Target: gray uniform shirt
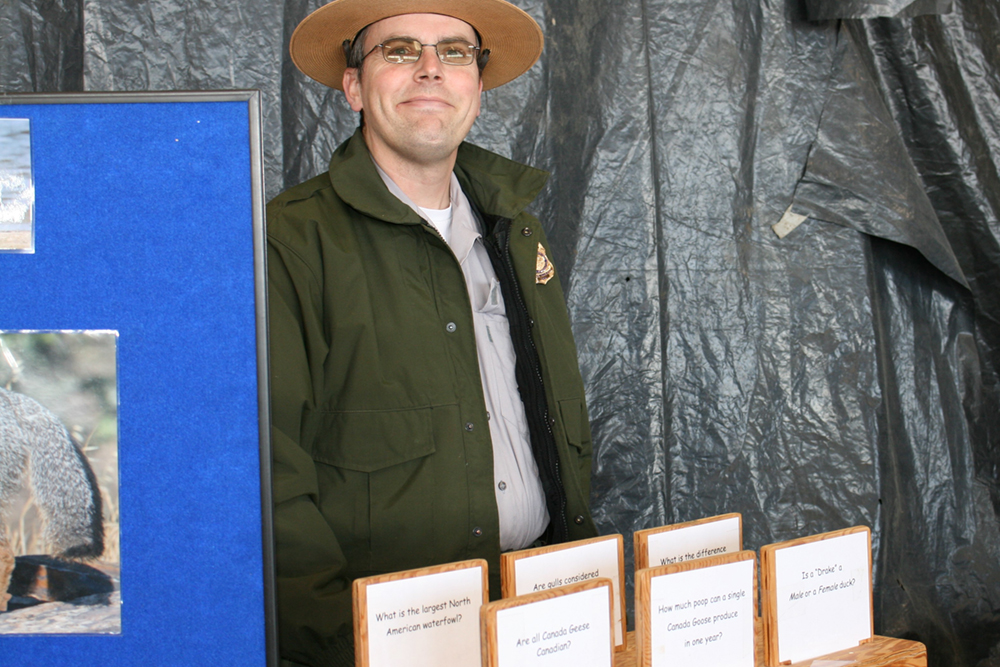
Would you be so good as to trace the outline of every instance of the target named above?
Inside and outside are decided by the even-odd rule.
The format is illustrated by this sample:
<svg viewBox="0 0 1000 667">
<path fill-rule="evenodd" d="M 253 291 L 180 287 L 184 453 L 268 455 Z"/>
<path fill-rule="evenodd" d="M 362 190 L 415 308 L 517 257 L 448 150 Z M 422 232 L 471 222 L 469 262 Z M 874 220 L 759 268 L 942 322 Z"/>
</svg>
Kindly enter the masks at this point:
<svg viewBox="0 0 1000 667">
<path fill-rule="evenodd" d="M 472 307 L 479 366 L 493 447 L 495 491 L 499 516 L 501 550 L 524 549 L 542 534 L 550 520 L 537 467 L 531 449 L 527 421 L 515 378 L 515 358 L 502 293 L 469 202 L 452 172 L 450 191 L 452 222 L 445 239 L 462 268 Z M 390 192 L 413 209 L 423 219 L 436 229 L 430 217 L 406 195 L 376 163 L 378 171 Z"/>
</svg>

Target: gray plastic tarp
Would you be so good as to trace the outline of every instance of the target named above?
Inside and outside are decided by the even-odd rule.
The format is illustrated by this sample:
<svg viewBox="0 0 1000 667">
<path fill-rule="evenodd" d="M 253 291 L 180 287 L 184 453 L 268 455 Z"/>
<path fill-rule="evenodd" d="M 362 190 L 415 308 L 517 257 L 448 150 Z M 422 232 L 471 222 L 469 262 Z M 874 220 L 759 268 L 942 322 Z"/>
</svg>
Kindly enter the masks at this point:
<svg viewBox="0 0 1000 667">
<path fill-rule="evenodd" d="M 932 666 L 1000 666 L 1000 211 L 1000 2 L 996 0 L 521 0 L 545 31 L 546 49 L 537 66 L 516 82 L 488 93 L 472 141 L 553 173 L 535 211 L 544 221 L 567 293 L 596 437 L 592 505 L 601 530 L 630 536 L 637 529 L 729 512 L 742 512 L 746 548 L 860 524 L 873 528 L 876 633 L 925 641 Z M 266 175 L 269 195 L 324 170 L 331 151 L 358 123 L 339 95 L 298 74 L 285 53 L 290 30 L 320 2 L 244 0 L 223 4 L 203 0 L 16 0 L 0 4 L 0 90 L 15 91 L 261 88 L 265 95 Z"/>
</svg>

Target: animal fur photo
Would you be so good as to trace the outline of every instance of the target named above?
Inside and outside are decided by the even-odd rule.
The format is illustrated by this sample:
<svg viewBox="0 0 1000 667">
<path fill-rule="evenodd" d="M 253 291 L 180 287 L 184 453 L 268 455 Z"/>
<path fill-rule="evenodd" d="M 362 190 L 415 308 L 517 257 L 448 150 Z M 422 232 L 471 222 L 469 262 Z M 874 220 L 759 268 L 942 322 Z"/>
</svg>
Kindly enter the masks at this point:
<svg viewBox="0 0 1000 667">
<path fill-rule="evenodd" d="M 0 331 L 0 634 L 110 634 L 121 632 L 118 488 L 116 333 L 107 331 L 53 332 Z"/>
</svg>

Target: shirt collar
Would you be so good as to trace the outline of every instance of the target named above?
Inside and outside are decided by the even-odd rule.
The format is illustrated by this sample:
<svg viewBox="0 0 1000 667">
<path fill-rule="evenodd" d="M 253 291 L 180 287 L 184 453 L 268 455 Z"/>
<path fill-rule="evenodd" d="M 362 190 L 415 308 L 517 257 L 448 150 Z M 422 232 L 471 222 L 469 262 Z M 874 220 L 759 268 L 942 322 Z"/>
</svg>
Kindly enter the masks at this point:
<svg viewBox="0 0 1000 667">
<path fill-rule="evenodd" d="M 464 262 L 475 243 L 481 236 L 470 202 L 464 193 L 454 172 L 452 172 L 450 178 L 450 198 L 452 209 L 452 226 L 450 247 L 461 265 Z M 432 227 L 433 225 L 417 204 L 412 201 L 372 157 L 372 161 L 377 171 L 390 193 L 408 206 L 422 219 Z"/>
<path fill-rule="evenodd" d="M 484 215 L 513 218 L 535 198 L 545 183 L 547 176 L 545 172 L 522 165 L 463 141 L 459 148 L 455 169 L 462 190 Z M 387 198 L 381 179 L 375 179 L 374 163 L 365 144 L 362 132 L 359 128 L 353 136 L 338 147 L 331 158 L 329 173 L 331 184 L 338 196 L 350 206 L 366 214 L 389 222 L 406 223 L 418 222 L 414 213 L 397 198 Z"/>
</svg>

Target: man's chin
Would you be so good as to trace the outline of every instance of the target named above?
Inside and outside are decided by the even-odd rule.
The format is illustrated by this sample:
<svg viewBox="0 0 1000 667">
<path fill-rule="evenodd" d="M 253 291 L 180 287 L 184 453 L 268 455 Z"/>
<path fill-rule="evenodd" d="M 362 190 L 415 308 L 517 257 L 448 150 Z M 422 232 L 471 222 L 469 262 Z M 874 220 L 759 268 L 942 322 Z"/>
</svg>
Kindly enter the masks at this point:
<svg viewBox="0 0 1000 667">
<path fill-rule="evenodd" d="M 388 136 L 376 137 L 371 127 L 366 127 L 366 138 L 371 149 L 373 142 L 381 145 L 382 149 L 395 154 L 397 158 L 413 164 L 428 166 L 453 159 L 459 146 L 466 136 L 468 129 L 435 121 L 436 122 L 410 123 L 400 126 Z M 380 152 L 376 148 L 375 155 Z"/>
<path fill-rule="evenodd" d="M 452 133 L 426 133 L 416 132 L 408 136 L 404 149 L 405 153 L 412 161 L 422 164 L 431 164 L 453 157 L 465 135 L 460 137 Z"/>
<path fill-rule="evenodd" d="M 449 143 L 450 144 L 432 145 L 422 145 L 412 147 L 407 156 L 413 163 L 425 165 L 432 165 L 451 160 L 455 155 L 459 144 Z"/>
</svg>

